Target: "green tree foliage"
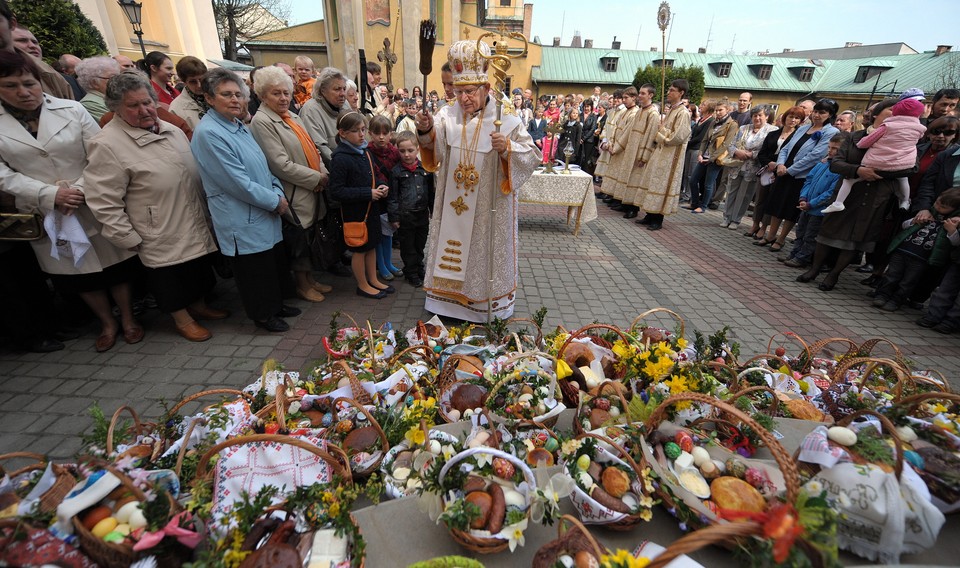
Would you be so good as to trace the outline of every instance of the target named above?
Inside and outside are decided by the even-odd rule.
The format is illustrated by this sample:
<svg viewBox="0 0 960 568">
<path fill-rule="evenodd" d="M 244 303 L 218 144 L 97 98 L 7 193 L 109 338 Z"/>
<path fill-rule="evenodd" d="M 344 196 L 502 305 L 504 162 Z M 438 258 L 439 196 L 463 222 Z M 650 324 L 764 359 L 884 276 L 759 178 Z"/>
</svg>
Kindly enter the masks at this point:
<svg viewBox="0 0 960 568">
<path fill-rule="evenodd" d="M 19 25 L 30 30 L 37 38 L 43 51 L 44 59 L 50 62 L 57 60 L 61 55 L 69 53 L 81 58 L 85 58 L 106 53 L 107 47 L 101 34 L 89 18 L 83 14 L 78 5 L 69 0 L 12 0 L 8 3 L 17 18 Z"/>
<path fill-rule="evenodd" d="M 669 87 L 671 80 L 683 78 L 688 81 L 690 89 L 686 96 L 689 101 L 699 103 L 704 94 L 705 84 L 703 68 L 698 66 L 689 66 L 685 65 L 680 67 L 667 67 L 666 72 L 666 86 Z M 641 85 L 648 83 L 653 84 L 658 92 L 655 100 L 659 102 L 661 95 L 660 91 L 661 81 L 661 69 L 659 65 L 648 65 L 643 68 L 638 68 L 633 81 L 633 86 L 639 89 Z"/>
</svg>

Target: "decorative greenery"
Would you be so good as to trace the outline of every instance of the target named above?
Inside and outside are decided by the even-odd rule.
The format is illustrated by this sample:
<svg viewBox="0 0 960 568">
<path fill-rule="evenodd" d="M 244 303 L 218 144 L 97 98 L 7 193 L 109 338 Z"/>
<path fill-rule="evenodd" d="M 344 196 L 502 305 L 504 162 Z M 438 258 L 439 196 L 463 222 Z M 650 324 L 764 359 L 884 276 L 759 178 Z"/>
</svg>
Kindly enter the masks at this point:
<svg viewBox="0 0 960 568">
<path fill-rule="evenodd" d="M 666 67 L 666 89 L 672 80 L 682 78 L 688 81 L 690 90 L 684 95 L 690 102 L 699 103 L 704 95 L 705 87 L 704 71 L 702 67 L 690 65 L 686 65 L 678 67 Z M 637 69 L 632 85 L 638 89 L 644 84 L 649 83 L 655 86 L 659 93 L 661 83 L 662 69 L 658 66 L 649 65 Z"/>
<path fill-rule="evenodd" d="M 542 329 L 544 324 L 545 319 L 548 312 L 546 307 L 541 307 L 533 314 L 532 318 L 536 325 Z"/>
<path fill-rule="evenodd" d="M 854 453 L 871 463 L 888 465 L 892 467 L 896 463 L 894 451 L 887 443 L 880 432 L 872 425 L 868 425 L 861 428 L 857 431 L 857 440 L 851 449 Z"/>
<path fill-rule="evenodd" d="M 185 452 L 180 471 L 179 478 L 184 485 L 188 484 L 195 478 L 197 469 L 200 459 L 207 450 L 221 441 L 225 428 L 230 422 L 230 415 L 224 401 L 209 408 L 204 414 L 208 429 L 207 433 L 196 445 Z M 174 452 L 155 461 L 154 467 L 158 469 L 175 469 L 178 453 Z M 182 417 L 167 417 L 166 422 L 178 424 L 175 430 L 170 426 L 172 435 L 169 439 L 183 436 L 185 432 Z"/>
<path fill-rule="evenodd" d="M 25 0 L 9 0 L 10 7 L 17 18 L 18 25 L 28 29 L 36 36 L 43 50 L 44 59 L 54 63 L 62 54 L 72 54 L 82 59 L 107 53 L 107 47 L 103 37 L 91 20 L 82 12 L 77 4 L 68 0 L 44 0 L 40 2 Z"/>
<path fill-rule="evenodd" d="M 446 508 L 440 516 L 440 519 L 451 529 L 465 531 L 469 529 L 472 522 L 481 517 L 481 511 L 478 506 L 464 499 L 459 499 Z"/>
<path fill-rule="evenodd" d="M 405 439 L 413 443 L 422 444 L 425 436 L 421 427 L 421 420 L 425 421 L 428 429 L 434 426 L 438 415 L 436 400 L 432 397 L 413 400 L 408 404 L 397 404 L 391 407 L 378 407 L 373 410 L 372 414 L 385 433 L 390 446 L 396 446 Z"/>
<path fill-rule="evenodd" d="M 107 438 L 111 419 L 105 415 L 98 402 L 95 401 L 90 407 L 88 412 L 93 422 L 93 430 L 81 437 L 81 448 L 77 455 L 89 455 L 101 457 L 106 457 Z M 132 422 L 128 419 L 122 419 L 117 423 L 112 440 L 114 447 L 123 441 L 132 434 Z"/>
</svg>

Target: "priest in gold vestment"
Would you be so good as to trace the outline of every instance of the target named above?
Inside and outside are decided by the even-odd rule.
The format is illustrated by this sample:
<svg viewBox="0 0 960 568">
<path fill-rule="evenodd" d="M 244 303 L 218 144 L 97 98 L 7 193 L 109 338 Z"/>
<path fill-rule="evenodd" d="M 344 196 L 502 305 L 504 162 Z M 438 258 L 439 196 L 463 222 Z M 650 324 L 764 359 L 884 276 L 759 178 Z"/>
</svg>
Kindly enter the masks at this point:
<svg viewBox="0 0 960 568">
<path fill-rule="evenodd" d="M 520 117 L 503 112 L 500 133 L 495 128 L 496 104 L 487 73 L 488 63 L 478 53 L 478 41 L 464 40 L 455 43 L 449 48 L 448 59 L 453 75 L 456 103 L 440 109 L 435 116 L 422 112 L 416 118 L 423 167 L 436 175 L 437 191 L 427 244 L 427 257 L 425 278 L 426 310 L 439 315 L 474 322 L 486 322 L 489 302 L 494 317 L 509 318 L 513 313 L 518 281 L 518 191 L 543 159 Z M 489 46 L 479 41 L 481 53 L 490 56 Z M 493 269 L 491 285 L 488 273 L 491 257 Z"/>
<path fill-rule="evenodd" d="M 655 140 L 660 124 L 660 117 L 659 110 L 653 102 L 656 93 L 655 86 L 646 83 L 639 89 L 637 99 L 637 106 L 639 110 L 630 134 L 631 140 L 631 146 L 636 148 L 632 167 L 629 171 L 621 200 L 622 204 L 620 210 L 624 212 L 623 218 L 630 219 L 637 217 L 639 209 L 634 203 L 639 191 L 641 178 L 645 175 L 649 168 L 648 164 L 653 154 L 655 147 Z"/>
</svg>

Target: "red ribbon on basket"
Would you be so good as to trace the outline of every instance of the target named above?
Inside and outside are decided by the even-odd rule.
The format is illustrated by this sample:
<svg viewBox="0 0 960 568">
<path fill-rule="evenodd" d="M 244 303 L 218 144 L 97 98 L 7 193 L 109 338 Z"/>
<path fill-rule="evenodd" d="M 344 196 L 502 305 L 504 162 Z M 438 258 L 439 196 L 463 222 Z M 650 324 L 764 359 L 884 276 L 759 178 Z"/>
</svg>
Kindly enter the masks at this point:
<svg viewBox="0 0 960 568">
<path fill-rule="evenodd" d="M 793 505 L 786 503 L 777 503 L 768 512 L 760 513 L 726 509 L 719 509 L 719 517 L 731 521 L 750 520 L 763 525 L 763 537 L 774 541 L 773 548 L 774 561 L 779 564 L 785 562 L 795 541 L 805 530 L 799 522 L 799 516 Z"/>
<path fill-rule="evenodd" d="M 167 536 L 173 537 L 183 545 L 191 549 L 195 548 L 202 541 L 202 536 L 196 532 L 187 529 L 180 526 L 181 521 L 185 524 L 192 522 L 192 517 L 188 511 L 184 511 L 174 516 L 161 530 L 152 532 L 144 532 L 140 539 L 133 547 L 133 551 L 142 551 L 147 550 L 156 546 Z"/>
</svg>

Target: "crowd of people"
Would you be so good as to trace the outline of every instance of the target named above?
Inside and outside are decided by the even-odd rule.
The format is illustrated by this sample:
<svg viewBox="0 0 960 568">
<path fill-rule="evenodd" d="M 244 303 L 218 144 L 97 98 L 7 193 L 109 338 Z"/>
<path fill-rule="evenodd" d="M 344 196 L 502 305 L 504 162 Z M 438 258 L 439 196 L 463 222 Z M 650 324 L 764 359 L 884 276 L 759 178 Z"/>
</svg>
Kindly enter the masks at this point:
<svg viewBox="0 0 960 568">
<path fill-rule="evenodd" d="M 721 227 L 737 231 L 749 213 L 747 236 L 788 266 L 805 270 L 796 280 L 807 283 L 826 271 L 819 289 L 832 290 L 842 271 L 866 254 L 862 267 L 878 308 L 890 311 L 931 300 L 920 324 L 948 334 L 960 328 L 960 309 L 953 306 L 960 287 L 960 189 L 952 189 L 960 162 L 959 121 L 953 114 L 960 92 L 943 88 L 925 106 L 923 93 L 913 88 L 897 99 L 883 100 L 859 115 L 828 99 L 806 100 L 778 114 L 745 92 L 737 100 L 689 102 L 686 80 L 671 81 L 660 109 L 653 84 L 584 95 L 534 95 L 529 89 L 496 94 L 486 68 L 468 65 L 479 60 L 476 42 L 455 42 L 440 73 L 444 92 L 386 88 L 377 63 L 368 63 L 360 86 L 335 67 L 319 69 L 306 57 L 253 70 L 247 79 L 187 55 L 176 63 L 156 50 L 137 63 L 124 56 L 60 57 L 57 70 L 42 61 L 42 46 L 0 0 L 0 203 L 8 219 L 43 224 L 44 237 L 24 242 L 0 239 L 0 257 L 18 276 L 3 279 L 4 324 L 19 348 L 39 352 L 55 351 L 79 334 L 53 313 L 50 287 L 67 301 L 82 302 L 100 323 L 96 352 L 145 338 L 136 308 L 145 303 L 169 314 L 177 333 L 193 342 L 213 336 L 201 322 L 231 315 L 206 303 L 218 277 L 234 277 L 246 316 L 264 330 L 283 333 L 300 310 L 284 302 L 291 297 L 321 303 L 334 287 L 314 279 L 318 271 L 355 279 L 355 295 L 378 301 L 397 291 L 391 283 L 399 278 L 425 290 L 427 310 L 472 322 L 512 314 L 517 282 L 517 189 L 540 163 L 564 159 L 593 175 L 603 202 L 654 232 L 684 204 L 692 215 L 723 207 Z M 393 249 L 398 248 L 403 267 L 394 266 Z"/>
</svg>

